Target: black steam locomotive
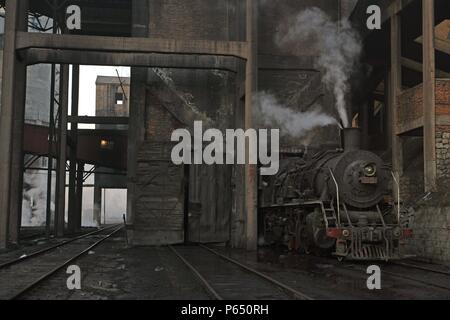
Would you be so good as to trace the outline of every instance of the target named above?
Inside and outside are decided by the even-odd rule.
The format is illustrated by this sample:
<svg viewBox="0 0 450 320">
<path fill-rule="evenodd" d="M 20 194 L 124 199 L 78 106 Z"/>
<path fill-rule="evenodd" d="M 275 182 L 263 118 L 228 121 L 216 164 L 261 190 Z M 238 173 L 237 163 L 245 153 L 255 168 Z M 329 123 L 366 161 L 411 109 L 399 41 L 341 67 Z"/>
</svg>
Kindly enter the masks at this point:
<svg viewBox="0 0 450 320">
<path fill-rule="evenodd" d="M 361 150 L 359 129 L 344 129 L 341 134 L 342 145 L 340 148 L 320 150 L 305 153 L 298 157 L 281 160 L 279 174 L 261 181 L 260 228 L 263 232 L 260 236 L 260 244 L 270 244 L 283 243 L 288 245 L 290 249 L 315 254 L 332 254 L 340 259 L 361 260 L 385 260 L 398 259 L 402 256 L 399 251 L 401 240 L 411 235 L 411 230 L 402 228 L 400 222 L 400 206 L 394 202 L 392 195 L 392 187 L 398 188 L 395 177 L 390 168 L 380 157 L 371 152 Z"/>
</svg>

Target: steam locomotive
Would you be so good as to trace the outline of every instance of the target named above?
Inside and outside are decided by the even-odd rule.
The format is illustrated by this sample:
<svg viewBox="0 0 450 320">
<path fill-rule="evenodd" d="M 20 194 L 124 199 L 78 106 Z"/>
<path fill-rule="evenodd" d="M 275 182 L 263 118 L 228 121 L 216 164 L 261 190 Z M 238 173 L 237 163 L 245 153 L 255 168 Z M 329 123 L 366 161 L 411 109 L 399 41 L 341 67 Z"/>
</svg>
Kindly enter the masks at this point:
<svg viewBox="0 0 450 320">
<path fill-rule="evenodd" d="M 400 221 L 401 209 L 392 196 L 392 188 L 398 188 L 395 177 L 389 166 L 376 154 L 361 149 L 360 129 L 343 129 L 341 133 L 341 147 L 336 149 L 327 148 L 305 153 L 298 157 L 281 160 L 279 173 L 275 176 L 265 178 L 261 181 L 260 226 L 260 242 L 267 245 L 279 243 L 283 243 L 293 250 L 321 255 L 332 254 L 340 260 L 389 260 L 401 258 L 400 247 L 402 240 L 412 235 L 411 230 L 402 227 Z"/>
</svg>

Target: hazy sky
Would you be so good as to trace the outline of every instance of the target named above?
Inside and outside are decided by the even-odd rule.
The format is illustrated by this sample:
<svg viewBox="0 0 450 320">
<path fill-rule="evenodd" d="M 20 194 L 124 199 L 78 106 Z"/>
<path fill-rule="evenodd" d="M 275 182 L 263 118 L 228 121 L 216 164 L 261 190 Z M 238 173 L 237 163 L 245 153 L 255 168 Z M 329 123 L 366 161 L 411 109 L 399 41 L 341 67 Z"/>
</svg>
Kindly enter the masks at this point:
<svg viewBox="0 0 450 320">
<path fill-rule="evenodd" d="M 130 77 L 130 67 L 116 67 L 94 66 L 80 66 L 80 78 L 79 113 L 80 116 L 95 116 L 96 92 L 96 87 L 95 83 L 98 76 L 113 76 L 117 77 L 116 69 L 117 71 L 118 69 L 120 77 Z M 89 128 L 89 125 L 80 125 L 80 128 Z M 71 97 L 71 93 L 69 93 L 69 97 Z"/>
</svg>

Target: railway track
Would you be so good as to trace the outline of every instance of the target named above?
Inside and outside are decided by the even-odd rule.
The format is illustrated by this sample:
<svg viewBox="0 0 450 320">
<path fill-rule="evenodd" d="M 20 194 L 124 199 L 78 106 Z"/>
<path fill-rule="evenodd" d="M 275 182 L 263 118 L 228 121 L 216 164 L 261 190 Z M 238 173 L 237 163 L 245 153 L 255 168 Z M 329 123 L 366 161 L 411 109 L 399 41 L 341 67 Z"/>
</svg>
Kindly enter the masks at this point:
<svg viewBox="0 0 450 320">
<path fill-rule="evenodd" d="M 14 300 L 22 298 L 34 288 L 49 278 L 56 273 L 69 265 L 79 258 L 91 251 L 99 245 L 119 232 L 125 227 L 122 225 L 117 225 L 105 228 L 68 240 L 20 258 L 11 260 L 0 265 L 0 300 Z"/>
<path fill-rule="evenodd" d="M 449 272 L 442 271 L 430 268 L 415 265 L 404 262 L 390 262 L 382 267 L 382 274 L 395 278 L 410 281 L 424 285 L 430 287 L 438 288 L 443 290 L 450 291 L 450 281 L 447 281 L 448 285 L 437 279 L 433 282 L 430 276 L 430 273 L 437 275 L 444 275 L 449 276 L 450 274 Z M 352 271 L 356 270 L 365 275 L 366 269 L 357 265 L 347 266 L 334 262 L 333 265 L 340 269 Z M 411 275 L 403 270 L 393 270 L 392 271 L 393 267 L 397 267 L 410 269 L 414 269 L 428 272 L 425 274 L 417 274 Z M 328 263 L 330 261 L 327 259 Z"/>
<path fill-rule="evenodd" d="M 169 247 L 172 251 L 193 273 L 197 277 L 208 294 L 215 300 L 287 300 L 291 299 L 308 300 L 315 300 L 307 295 L 282 283 L 271 277 L 224 255 L 206 246 L 201 245 L 193 247 L 183 247 L 179 248 L 171 246 Z"/>
<path fill-rule="evenodd" d="M 392 263 L 392 264 L 403 267 L 407 267 L 405 268 L 420 270 L 443 275 L 450 276 L 450 272 L 449 271 L 437 270 L 437 269 L 424 266 L 419 266 L 421 265 L 411 263 L 403 262 L 396 262 Z"/>
</svg>

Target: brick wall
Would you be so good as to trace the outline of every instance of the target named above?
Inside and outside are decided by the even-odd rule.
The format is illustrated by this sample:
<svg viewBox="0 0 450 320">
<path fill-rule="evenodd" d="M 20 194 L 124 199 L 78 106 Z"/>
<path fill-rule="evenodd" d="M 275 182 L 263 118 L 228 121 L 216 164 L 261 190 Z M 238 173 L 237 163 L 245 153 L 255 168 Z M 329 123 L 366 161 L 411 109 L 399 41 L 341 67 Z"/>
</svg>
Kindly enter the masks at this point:
<svg viewBox="0 0 450 320">
<path fill-rule="evenodd" d="M 437 115 L 448 116 L 450 116 L 450 79 L 438 79 L 436 85 L 436 111 Z"/>
<path fill-rule="evenodd" d="M 149 141 L 168 142 L 171 140 L 171 136 L 174 130 L 185 127 L 171 115 L 158 98 L 157 93 L 151 90 L 149 90 L 147 94 L 147 105 L 146 126 L 145 130 L 146 134 L 146 140 Z"/>
<path fill-rule="evenodd" d="M 400 96 L 398 110 L 398 121 L 397 125 L 403 126 L 414 121 L 420 120 L 423 116 L 423 86 L 421 84 L 403 92 Z M 437 117 L 445 118 L 449 121 L 450 113 L 450 80 L 446 79 L 436 79 L 436 113 Z"/>
<path fill-rule="evenodd" d="M 149 12 L 150 10 L 149 28 L 151 37 L 162 38 L 206 40 L 237 40 L 237 36 L 235 32 L 238 25 L 239 5 L 237 4 L 244 2 L 237 0 L 167 0 L 150 0 Z"/>
<path fill-rule="evenodd" d="M 423 89 L 422 84 L 404 91 L 399 98 L 398 117 L 398 121 L 397 125 L 403 125 L 408 123 L 412 121 L 416 121 L 421 119 L 423 115 Z"/>
</svg>

